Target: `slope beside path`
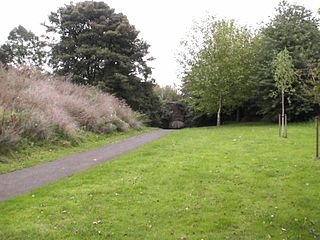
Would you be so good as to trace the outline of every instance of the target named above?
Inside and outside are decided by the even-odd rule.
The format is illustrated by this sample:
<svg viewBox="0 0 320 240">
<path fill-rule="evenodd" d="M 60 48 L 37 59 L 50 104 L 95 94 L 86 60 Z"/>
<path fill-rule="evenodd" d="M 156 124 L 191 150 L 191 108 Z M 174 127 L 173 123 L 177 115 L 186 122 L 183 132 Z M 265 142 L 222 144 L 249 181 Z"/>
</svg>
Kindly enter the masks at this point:
<svg viewBox="0 0 320 240">
<path fill-rule="evenodd" d="M 100 163 L 110 160 L 114 158 L 161 137 L 169 133 L 172 130 L 157 130 L 152 132 L 141 134 L 141 135 L 129 138 L 116 143 L 106 145 L 86 152 L 74 154 L 60 159 L 58 160 L 19 170 L 13 172 L 0 175 L 0 201 L 31 191 L 39 187 L 50 183 L 64 177 L 69 176 L 75 173 L 83 171 Z"/>
</svg>

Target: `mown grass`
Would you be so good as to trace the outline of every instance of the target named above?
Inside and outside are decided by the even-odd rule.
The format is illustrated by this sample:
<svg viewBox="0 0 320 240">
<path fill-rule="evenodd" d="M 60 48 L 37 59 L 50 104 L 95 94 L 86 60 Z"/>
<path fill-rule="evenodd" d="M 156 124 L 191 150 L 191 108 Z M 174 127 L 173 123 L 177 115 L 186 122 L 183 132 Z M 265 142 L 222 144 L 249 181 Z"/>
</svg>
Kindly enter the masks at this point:
<svg viewBox="0 0 320 240">
<path fill-rule="evenodd" d="M 0 239 L 196 239 L 320 239 L 320 183 L 319 179 L 320 169 L 320 162 L 314 160 L 314 128 L 312 124 L 298 124 L 289 126 L 288 139 L 278 138 L 277 126 L 244 124 L 207 128 L 187 129 L 174 132 L 159 140 L 153 142 L 112 161 L 98 166 L 83 173 L 67 178 L 23 196 L 0 203 Z"/>
<path fill-rule="evenodd" d="M 108 134 L 99 134 L 86 131 L 81 132 L 77 141 L 70 139 L 65 139 L 61 136 L 55 141 L 32 141 L 25 139 L 18 144 L 15 148 L 2 154 L 0 152 L 0 174 L 9 172 L 23 168 L 30 167 L 40 163 L 51 161 L 71 154 L 81 152 L 107 144 L 113 143 L 122 139 L 126 138 L 150 131 L 155 130 L 155 128 L 144 128 L 139 130 L 133 129 L 126 132 L 115 132 Z"/>
</svg>

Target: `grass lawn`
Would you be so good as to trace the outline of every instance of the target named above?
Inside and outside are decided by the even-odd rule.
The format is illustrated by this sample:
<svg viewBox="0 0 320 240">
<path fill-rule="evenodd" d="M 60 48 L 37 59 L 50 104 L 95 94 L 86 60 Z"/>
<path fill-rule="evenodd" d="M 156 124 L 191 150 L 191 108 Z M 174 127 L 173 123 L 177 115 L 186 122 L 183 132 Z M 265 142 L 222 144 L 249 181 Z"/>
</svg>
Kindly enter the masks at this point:
<svg viewBox="0 0 320 240">
<path fill-rule="evenodd" d="M 127 132 L 116 132 L 109 134 L 97 134 L 90 132 L 81 132 L 80 137 L 81 141 L 77 143 L 73 143 L 67 140 L 60 140 L 56 143 L 44 142 L 30 142 L 25 140 L 17 146 L 15 150 L 10 152 L 5 155 L 0 155 L 0 174 L 10 172 L 19 169 L 33 166 L 37 164 L 54 160 L 71 154 L 85 151 L 94 148 L 119 141 L 119 140 L 141 134 L 141 133 L 151 131 L 156 129 L 154 128 L 145 128 L 141 130 L 131 130 Z"/>
<path fill-rule="evenodd" d="M 83 173 L 67 178 L 23 196 L 0 203 L 0 239 L 160 239 L 193 239 L 197 240 L 230 239 L 320 239 L 320 161 L 314 161 L 314 126 L 310 124 L 289 125 L 288 139 L 279 138 L 276 125 L 244 124 L 208 128 L 186 129 L 177 131 L 112 161 L 98 166 Z"/>
</svg>

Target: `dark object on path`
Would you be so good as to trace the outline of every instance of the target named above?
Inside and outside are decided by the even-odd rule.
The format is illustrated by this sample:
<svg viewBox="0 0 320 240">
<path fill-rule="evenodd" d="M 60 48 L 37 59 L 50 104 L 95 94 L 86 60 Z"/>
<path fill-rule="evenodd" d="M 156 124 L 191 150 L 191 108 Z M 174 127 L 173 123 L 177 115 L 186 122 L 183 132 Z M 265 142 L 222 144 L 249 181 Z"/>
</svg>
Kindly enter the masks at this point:
<svg viewBox="0 0 320 240">
<path fill-rule="evenodd" d="M 31 191 L 41 186 L 48 184 L 66 176 L 70 176 L 75 173 L 83 171 L 98 164 L 112 159 L 163 136 L 169 133 L 171 130 L 159 130 L 126 139 L 113 144 L 109 144 L 105 146 L 85 152 L 76 154 L 54 161 L 42 164 L 32 167 L 1 175 L 0 176 L 0 201 Z"/>
</svg>

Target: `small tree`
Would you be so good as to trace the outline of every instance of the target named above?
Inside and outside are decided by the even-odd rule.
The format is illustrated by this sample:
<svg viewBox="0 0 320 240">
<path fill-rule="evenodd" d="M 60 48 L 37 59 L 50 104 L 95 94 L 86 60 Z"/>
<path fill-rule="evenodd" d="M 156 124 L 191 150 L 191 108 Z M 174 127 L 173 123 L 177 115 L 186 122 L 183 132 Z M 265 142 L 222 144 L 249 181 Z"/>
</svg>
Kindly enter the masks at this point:
<svg viewBox="0 0 320 240">
<path fill-rule="evenodd" d="M 293 90 L 292 85 L 295 79 L 295 74 L 291 56 L 289 54 L 288 50 L 285 48 L 284 50 L 278 53 L 276 58 L 273 62 L 274 72 L 274 79 L 278 90 L 281 94 L 281 109 L 282 107 L 281 114 L 281 137 L 287 137 L 285 125 L 285 93 L 288 93 Z"/>
</svg>

